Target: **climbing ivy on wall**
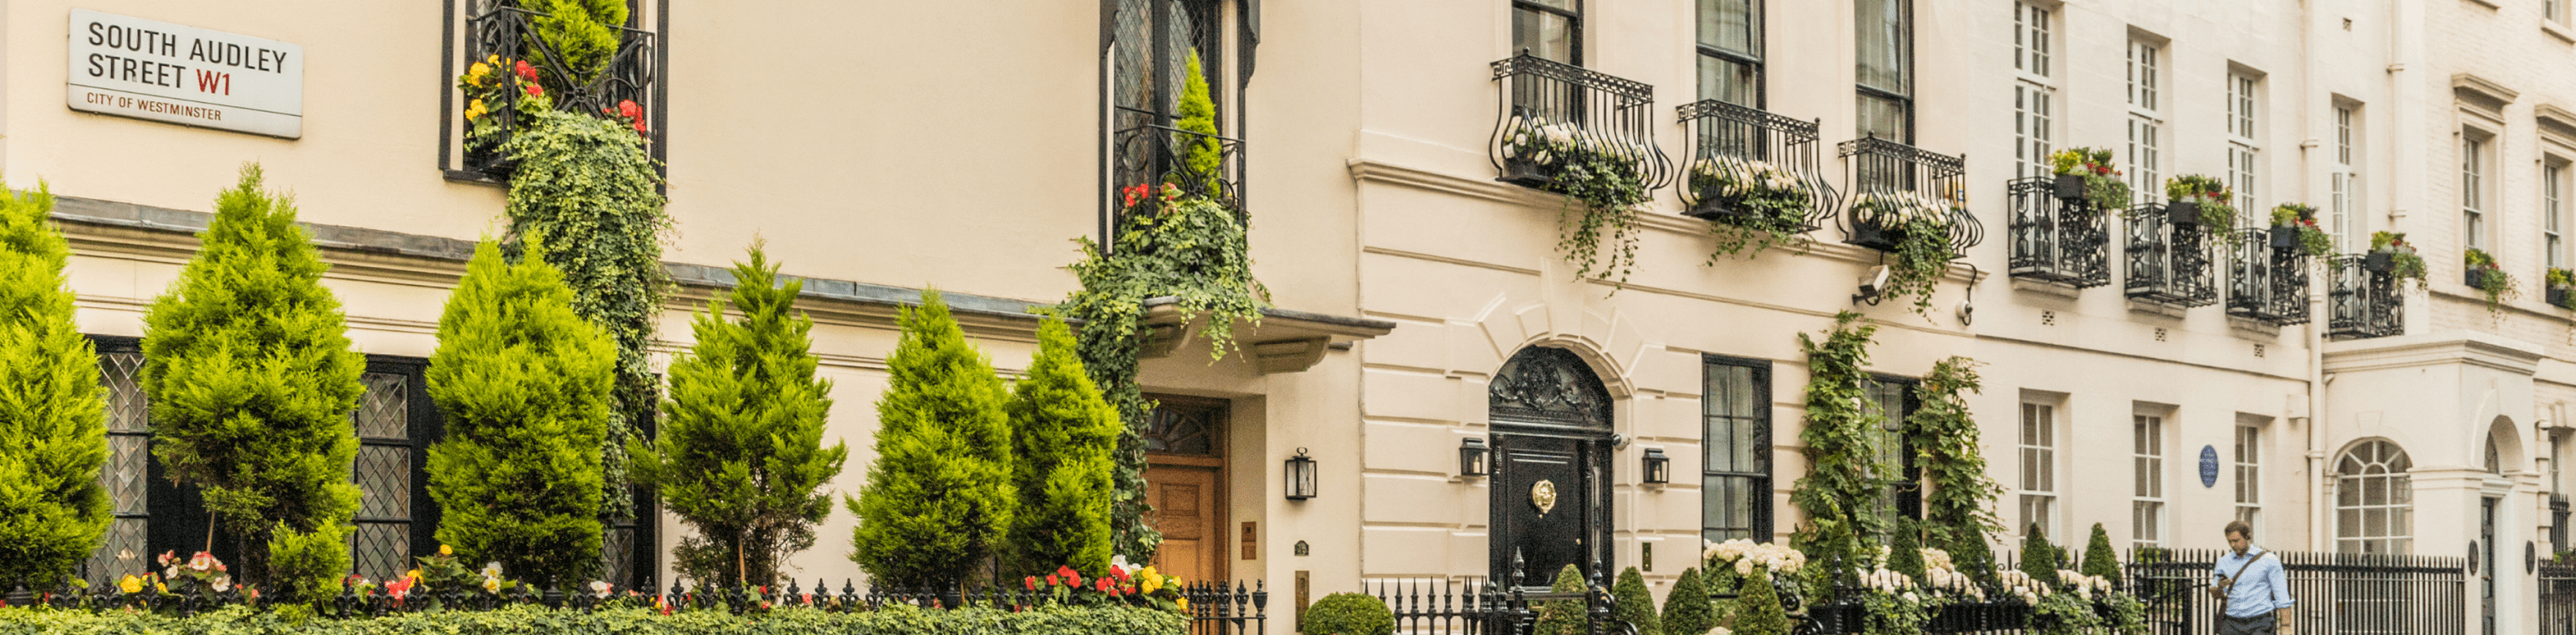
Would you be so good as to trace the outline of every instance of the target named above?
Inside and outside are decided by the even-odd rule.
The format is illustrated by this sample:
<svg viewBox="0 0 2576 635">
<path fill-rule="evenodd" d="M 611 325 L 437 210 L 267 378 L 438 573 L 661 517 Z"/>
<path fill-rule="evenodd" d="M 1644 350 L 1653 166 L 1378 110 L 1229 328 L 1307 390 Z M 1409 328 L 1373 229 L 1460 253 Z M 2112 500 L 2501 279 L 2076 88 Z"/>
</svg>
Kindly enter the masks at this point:
<svg viewBox="0 0 2576 635">
<path fill-rule="evenodd" d="M 1986 459 L 1981 454 L 1980 434 L 1964 395 L 1981 391 L 1981 383 L 1975 369 L 1979 362 L 1955 355 L 1937 362 L 1915 389 L 1920 406 L 1906 421 L 1906 438 L 1932 488 L 1925 498 L 1925 517 L 1921 526 L 1929 538 L 1926 545 L 1949 551 L 1965 573 L 1983 581 L 1994 579 L 1987 540 L 1990 533 L 2001 531 L 2000 521 L 1989 507 L 2002 493 L 2002 488 L 1988 475 Z"/>
<path fill-rule="evenodd" d="M 1883 473 L 1875 448 L 1875 433 L 1883 418 L 1864 405 L 1863 383 L 1875 326 L 1861 324 L 1858 313 L 1843 311 L 1821 342 L 1807 333 L 1798 333 L 1800 348 L 1808 356 L 1810 377 L 1806 394 L 1806 424 L 1800 434 L 1811 471 L 1796 482 L 1792 500 L 1809 518 L 1793 537 L 1793 545 L 1809 555 L 1815 566 L 1838 582 L 1854 580 L 1856 571 L 1863 569 L 1863 546 L 1874 556 L 1877 537 L 1886 533 L 1886 520 L 1875 507 L 1881 502 L 1880 483 L 1873 475 Z"/>
</svg>

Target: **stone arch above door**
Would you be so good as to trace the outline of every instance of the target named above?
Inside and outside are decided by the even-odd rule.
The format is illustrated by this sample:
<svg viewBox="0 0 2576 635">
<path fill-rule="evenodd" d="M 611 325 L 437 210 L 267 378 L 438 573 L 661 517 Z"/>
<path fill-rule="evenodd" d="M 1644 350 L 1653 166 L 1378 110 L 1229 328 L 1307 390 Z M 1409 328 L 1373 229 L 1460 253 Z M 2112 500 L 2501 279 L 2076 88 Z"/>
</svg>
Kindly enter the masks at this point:
<svg viewBox="0 0 2576 635">
<path fill-rule="evenodd" d="M 1514 354 L 1497 372 L 1488 386 L 1489 418 L 1496 423 L 1542 424 L 1611 431 L 1614 419 L 1613 398 L 1600 378 L 1580 356 L 1568 349 L 1533 345 Z"/>
</svg>

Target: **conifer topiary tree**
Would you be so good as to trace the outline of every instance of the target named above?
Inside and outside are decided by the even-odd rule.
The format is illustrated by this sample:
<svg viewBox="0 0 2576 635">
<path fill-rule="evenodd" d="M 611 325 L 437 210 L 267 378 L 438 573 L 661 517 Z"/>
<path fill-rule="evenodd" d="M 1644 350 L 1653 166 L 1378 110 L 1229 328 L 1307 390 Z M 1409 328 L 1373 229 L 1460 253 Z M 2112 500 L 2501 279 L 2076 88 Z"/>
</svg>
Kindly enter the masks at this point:
<svg viewBox="0 0 2576 635">
<path fill-rule="evenodd" d="M 1613 588 L 1615 619 L 1632 626 L 1634 635 L 1660 635 L 1664 633 L 1662 620 L 1655 607 L 1652 594 L 1637 568 L 1630 567 L 1623 570 Z"/>
<path fill-rule="evenodd" d="M 93 550 L 111 522 L 112 503 L 97 477 L 108 456 L 101 385 L 95 351 L 74 323 L 73 294 L 66 286 L 67 242 L 48 218 L 54 199 L 42 184 L 33 192 L 12 192 L 0 184 L 0 591 L 18 585 L 48 592 L 64 581 Z"/>
<path fill-rule="evenodd" d="M 1999 581 L 1997 575 L 1992 547 L 1983 536 L 1971 537 L 1954 537 L 1946 548 L 1958 570 L 1971 579 L 1980 583 L 1993 584 Z"/>
<path fill-rule="evenodd" d="M 845 504 L 860 520 L 853 534 L 854 560 L 878 582 L 898 586 L 956 586 L 984 566 L 1007 532 L 1017 501 L 1012 484 L 1012 448 L 1004 387 L 983 353 L 970 345 L 938 292 L 924 291 L 922 307 L 902 310 L 900 343 L 888 359 L 889 384 L 878 400 L 879 429 L 874 438 L 877 457 L 857 498 L 844 496 Z"/>
<path fill-rule="evenodd" d="M 596 571 L 601 553 L 602 468 L 598 450 L 611 409 L 616 353 L 607 335 L 572 311 L 572 295 L 553 266 L 534 258 L 508 265 L 494 243 L 482 243 L 446 305 L 438 329 L 439 342 L 426 373 L 428 390 L 445 417 L 446 436 L 428 451 L 429 492 L 443 507 L 436 538 L 472 561 L 499 561 L 507 575 L 546 587 L 575 585 Z"/>
<path fill-rule="evenodd" d="M 2057 584 L 2060 555 L 2056 548 L 2050 543 L 2038 525 L 2035 523 L 2029 526 L 2020 558 L 2020 570 L 2034 579 L 2045 584 Z"/>
<path fill-rule="evenodd" d="M 542 14 L 533 20 L 538 41 L 560 54 L 573 77 L 562 78 L 565 83 L 546 86 L 559 92 L 574 85 L 586 83 L 606 68 L 620 46 L 620 29 L 629 18 L 628 4 L 623 0 L 520 0 L 523 7 Z M 538 58 L 538 48 L 532 44 L 526 56 L 531 59 Z"/>
<path fill-rule="evenodd" d="M 1176 105 L 1178 117 L 1174 126 L 1193 135 L 1182 135 L 1181 167 L 1187 172 L 1180 177 L 1183 183 L 1212 185 L 1222 165 L 1222 146 L 1217 138 L 1220 132 L 1215 123 L 1216 108 L 1197 52 L 1194 48 L 1186 55 L 1184 87 Z M 1193 193 L 1214 195 L 1221 193 L 1210 191 Z"/>
<path fill-rule="evenodd" d="M 1536 617 L 1530 633 L 1534 635 L 1581 635 L 1586 632 L 1589 621 L 1585 601 L 1568 599 L 1537 601 Z M 1582 574 L 1575 565 L 1569 564 L 1561 568 L 1549 590 L 1554 593 L 1573 593 L 1586 591 L 1587 585 Z"/>
<path fill-rule="evenodd" d="M 1919 582 L 1924 581 L 1927 566 L 1921 552 L 1921 542 L 1918 537 L 1919 532 L 1913 523 L 1900 519 L 1893 530 L 1894 536 L 1890 546 L 1890 554 L 1886 566 L 1888 570 L 1904 574 Z"/>
<path fill-rule="evenodd" d="M 1791 635 L 1791 625 L 1767 566 L 1757 565 L 1743 583 L 1733 619 L 1732 632 L 1736 635 Z"/>
<path fill-rule="evenodd" d="M 1690 568 L 1681 573 L 1665 600 L 1661 620 L 1664 632 L 1674 635 L 1704 635 L 1717 625 L 1718 617 L 1699 568 Z"/>
<path fill-rule="evenodd" d="M 345 556 L 345 543 L 312 540 L 302 534 L 340 531 L 357 509 L 360 493 L 348 473 L 358 446 L 350 416 L 362 391 L 363 356 L 351 349 L 339 300 L 319 283 L 326 268 L 296 219 L 292 200 L 263 191 L 262 171 L 254 164 L 243 167 L 238 185 L 220 195 L 198 251 L 169 290 L 155 300 L 145 316 L 143 389 L 150 399 L 154 455 L 172 480 L 201 487 L 206 505 L 238 547 L 237 579 L 262 587 L 293 587 L 297 581 L 275 579 L 269 566 L 272 537 L 287 533 L 292 543 Z M 299 560 L 330 559 L 330 554 L 297 553 Z"/>
<path fill-rule="evenodd" d="M 2083 559 L 2080 572 L 2086 575 L 2100 576 L 2106 579 L 2119 579 L 2120 565 L 2104 526 L 2097 522 L 2092 527 L 2092 532 Z"/>
<path fill-rule="evenodd" d="M 670 510 L 697 531 L 675 550 L 674 559 L 692 579 L 729 586 L 778 584 L 785 558 L 814 544 L 814 527 L 831 511 L 831 497 L 817 490 L 840 473 L 848 452 L 843 443 L 822 444 L 830 406 L 831 382 L 816 377 L 819 359 L 810 352 L 812 319 L 793 307 L 803 281 L 792 278 L 779 285 L 777 270 L 757 243 L 733 270 L 736 282 L 728 299 L 718 299 L 692 322 L 696 345 L 669 364 L 670 396 L 656 443 L 629 442 L 638 482 L 656 486 Z"/>
<path fill-rule="evenodd" d="M 1087 374 L 1077 354 L 1071 329 L 1060 319 L 1047 318 L 1038 329 L 1039 349 L 1025 376 L 1015 384 L 1010 409 L 1018 506 L 1009 534 L 1008 568 L 1012 575 L 1039 575 L 1067 565 L 1089 577 L 1107 576 L 1112 554 L 1109 518 L 1115 444 L 1123 426 L 1116 409 L 1111 408 Z"/>
</svg>

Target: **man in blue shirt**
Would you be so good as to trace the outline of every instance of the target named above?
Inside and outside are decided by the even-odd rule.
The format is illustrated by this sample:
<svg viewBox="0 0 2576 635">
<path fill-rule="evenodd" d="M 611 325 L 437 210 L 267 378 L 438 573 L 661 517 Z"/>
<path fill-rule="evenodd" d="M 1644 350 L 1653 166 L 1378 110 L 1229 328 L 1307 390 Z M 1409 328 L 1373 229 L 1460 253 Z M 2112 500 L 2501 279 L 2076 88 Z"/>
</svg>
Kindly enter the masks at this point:
<svg viewBox="0 0 2576 635">
<path fill-rule="evenodd" d="M 2222 555 L 2215 564 L 2210 589 L 2212 596 L 2222 602 L 2218 627 L 2218 635 L 2270 635 L 2276 633 L 2292 635 L 2296 632 L 2290 612 L 2296 601 L 2289 595 L 2285 572 L 2278 558 L 2269 552 L 2251 547 L 2250 526 L 2242 521 L 2231 521 L 2224 529 L 2231 552 Z"/>
</svg>

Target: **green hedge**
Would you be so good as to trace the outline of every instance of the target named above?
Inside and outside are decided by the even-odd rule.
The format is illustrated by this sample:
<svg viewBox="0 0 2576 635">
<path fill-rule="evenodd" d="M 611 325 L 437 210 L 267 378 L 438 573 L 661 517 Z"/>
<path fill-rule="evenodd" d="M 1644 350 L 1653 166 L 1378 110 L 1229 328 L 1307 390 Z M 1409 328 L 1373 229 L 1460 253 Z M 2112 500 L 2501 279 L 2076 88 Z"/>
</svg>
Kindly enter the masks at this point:
<svg viewBox="0 0 2576 635">
<path fill-rule="evenodd" d="M 551 635 L 561 633 L 607 633 L 645 635 L 915 635 L 983 633 L 1021 635 L 1181 635 L 1187 631 L 1188 619 L 1172 613 L 1132 607 L 1044 608 L 1018 613 L 986 609 L 933 611 L 898 605 L 877 611 L 843 614 L 801 609 L 784 609 L 765 614 L 737 616 L 718 611 L 687 611 L 665 616 L 646 609 L 615 609 L 589 613 L 519 605 L 494 611 L 430 612 L 366 619 L 313 619 L 299 626 L 276 614 L 233 608 L 188 618 L 141 614 L 13 609 L 0 609 L 0 635 Z"/>
</svg>

